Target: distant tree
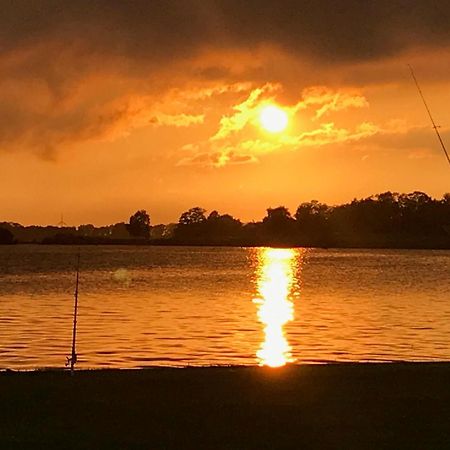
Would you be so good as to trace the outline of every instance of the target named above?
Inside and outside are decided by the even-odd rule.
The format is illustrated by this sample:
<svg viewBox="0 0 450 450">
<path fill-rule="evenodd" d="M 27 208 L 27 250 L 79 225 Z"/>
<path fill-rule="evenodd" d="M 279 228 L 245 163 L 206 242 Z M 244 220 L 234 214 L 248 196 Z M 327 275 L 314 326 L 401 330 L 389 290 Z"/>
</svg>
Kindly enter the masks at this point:
<svg viewBox="0 0 450 450">
<path fill-rule="evenodd" d="M 257 222 L 253 221 L 248 223 L 243 224 L 241 231 L 241 235 L 244 242 L 248 245 L 258 246 L 259 245 L 266 245 L 262 222 Z"/>
<path fill-rule="evenodd" d="M 445 205 L 449 205 L 450 207 L 450 193 L 446 193 L 443 195 L 442 202 Z"/>
<path fill-rule="evenodd" d="M 438 215 L 436 210 L 437 204 L 433 199 L 423 192 L 417 191 L 413 191 L 415 192 L 399 195 L 399 206 L 401 210 L 402 230 L 410 234 L 423 234 L 431 232 L 436 228 L 436 219 Z"/>
<path fill-rule="evenodd" d="M 272 208 L 268 208 L 267 211 L 267 215 L 263 220 L 263 222 L 284 222 L 292 220 L 291 214 L 287 208 L 283 206 L 278 206 L 280 207 Z"/>
<path fill-rule="evenodd" d="M 242 223 L 228 214 L 222 215 L 218 212 L 214 210 L 206 217 L 205 215 L 206 211 L 202 208 L 198 207 L 194 207 L 185 212 L 181 215 L 177 226 L 174 233 L 174 237 L 179 240 L 185 242 L 207 244 L 207 243 L 222 244 L 235 242 L 239 242 L 241 238 Z"/>
<path fill-rule="evenodd" d="M 139 210 L 134 214 L 130 217 L 129 224 L 127 224 L 127 229 L 131 236 L 138 237 L 142 237 L 148 239 L 150 235 L 150 217 L 145 210 Z"/>
<path fill-rule="evenodd" d="M 207 219 L 208 221 L 212 221 L 220 219 L 221 216 L 220 215 L 218 212 L 219 211 L 214 210 L 209 214 Z"/>
<path fill-rule="evenodd" d="M 274 244 L 285 244 L 291 241 L 295 240 L 295 221 L 287 208 L 283 206 L 280 206 L 276 208 L 268 208 L 267 213 L 262 222 L 262 229 L 263 233 L 269 241 Z"/>
<path fill-rule="evenodd" d="M 160 225 L 152 226 L 150 231 L 150 235 L 152 239 L 159 239 L 163 238 L 166 226 L 162 224 L 158 224 Z"/>
<path fill-rule="evenodd" d="M 374 207 L 372 209 L 372 219 L 374 223 L 373 230 L 379 232 L 384 233 L 397 232 L 401 227 L 401 209 L 399 203 L 399 194 L 395 192 L 393 193 L 389 191 L 370 197 L 375 199 Z"/>
<path fill-rule="evenodd" d="M 242 227 L 242 222 L 228 214 L 221 215 L 216 211 L 212 211 L 204 223 L 205 236 L 211 241 L 218 242 L 225 242 L 236 241 L 240 238 L 240 234 Z"/>
<path fill-rule="evenodd" d="M 130 237 L 130 233 L 129 233 L 127 224 L 123 223 L 124 222 L 120 222 L 110 226 L 110 234 L 111 238 L 118 239 L 126 239 Z"/>
<path fill-rule="evenodd" d="M 178 223 L 151 227 L 149 215 L 143 209 L 131 216 L 128 224 L 120 223 L 96 228 L 92 224 L 82 225 L 76 229 L 72 227 L 65 227 L 61 236 L 61 228 L 53 226 L 25 226 L 10 222 L 0 222 L 0 243 L 29 242 L 66 243 L 78 243 L 108 242 L 111 238 L 126 239 L 129 235 L 146 238 L 167 239 L 167 243 L 195 245 L 260 245 L 344 247 L 393 248 L 450 248 L 450 193 L 445 193 L 441 199 L 434 199 L 422 192 L 417 191 L 405 194 L 390 191 L 330 207 L 315 200 L 300 204 L 293 218 L 286 207 L 268 208 L 266 217 L 261 221 L 244 224 L 228 214 L 222 214 L 214 210 L 208 216 L 203 208 L 193 207 L 180 216 Z"/>
<path fill-rule="evenodd" d="M 166 225 L 163 233 L 163 238 L 172 238 L 174 235 L 177 228 L 178 224 L 174 223 L 170 223 Z"/>
<path fill-rule="evenodd" d="M 78 234 L 82 235 L 83 236 L 93 236 L 95 232 L 95 228 L 94 225 L 90 224 L 86 224 L 78 226 Z"/>
<path fill-rule="evenodd" d="M 300 241 L 303 245 L 320 246 L 329 246 L 331 241 L 331 232 L 329 224 L 329 216 L 331 209 L 325 204 L 321 203 L 316 200 L 312 200 L 311 202 L 306 202 L 299 205 L 295 214 L 296 223 L 299 234 Z"/>
<path fill-rule="evenodd" d="M 205 221 L 206 219 L 205 214 L 206 210 L 202 208 L 198 207 L 193 207 L 187 211 L 182 214 L 179 219 L 179 224 L 182 225 L 187 225 L 198 224 Z"/>
<path fill-rule="evenodd" d="M 181 214 L 179 221 L 174 231 L 174 237 L 182 241 L 191 242 L 199 242 L 205 240 L 205 226 L 206 222 L 205 209 L 198 207 L 193 207 Z"/>
<path fill-rule="evenodd" d="M 0 228 L 0 244 L 13 244 L 15 241 L 13 234 L 8 229 L 4 228 Z"/>
<path fill-rule="evenodd" d="M 296 211 L 295 215 L 295 219 L 299 222 L 308 221 L 312 218 L 318 219 L 319 218 L 324 219 L 329 208 L 326 204 L 322 204 L 316 200 L 312 200 L 311 202 L 307 202 L 300 204 Z"/>
</svg>

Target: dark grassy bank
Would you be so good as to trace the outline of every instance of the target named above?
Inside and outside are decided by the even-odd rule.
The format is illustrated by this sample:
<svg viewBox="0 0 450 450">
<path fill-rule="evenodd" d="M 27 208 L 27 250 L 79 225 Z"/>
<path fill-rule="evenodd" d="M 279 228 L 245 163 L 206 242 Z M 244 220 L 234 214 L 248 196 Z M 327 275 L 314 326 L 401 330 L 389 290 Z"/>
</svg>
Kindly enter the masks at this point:
<svg viewBox="0 0 450 450">
<path fill-rule="evenodd" d="M 319 366 L 296 366 L 273 370 L 262 368 L 211 368 L 155 369 L 128 371 L 80 371 L 72 378 L 64 372 L 0 373 L 0 449 L 26 449 L 101 448 L 116 449 L 294 449 L 439 449 L 450 448 L 450 363 L 427 364 L 350 364 Z"/>
</svg>

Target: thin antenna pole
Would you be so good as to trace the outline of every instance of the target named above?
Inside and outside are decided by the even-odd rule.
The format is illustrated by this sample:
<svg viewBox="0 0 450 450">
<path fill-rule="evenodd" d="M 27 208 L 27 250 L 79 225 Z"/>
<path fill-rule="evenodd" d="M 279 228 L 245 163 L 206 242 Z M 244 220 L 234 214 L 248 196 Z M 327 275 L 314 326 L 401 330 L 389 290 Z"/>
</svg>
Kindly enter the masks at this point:
<svg viewBox="0 0 450 450">
<path fill-rule="evenodd" d="M 439 132 L 438 127 L 435 123 L 430 110 L 427 104 L 421 89 L 414 73 L 412 66 L 408 64 L 411 74 L 419 93 L 427 112 L 432 124 L 432 126 L 435 131 L 443 151 L 450 166 L 450 158 L 446 148 L 442 139 Z"/>
<path fill-rule="evenodd" d="M 57 226 L 61 228 L 67 227 L 67 225 L 64 221 L 63 213 L 61 213 L 61 218 L 60 222 L 58 222 Z"/>
<path fill-rule="evenodd" d="M 78 254 L 77 262 L 76 283 L 74 295 L 74 307 L 73 324 L 72 343 L 72 347 L 71 356 L 67 358 L 66 366 L 70 364 L 70 369 L 72 377 L 74 373 L 74 367 L 77 361 L 76 346 L 77 317 L 78 305 L 78 299 L 79 277 L 80 255 L 80 251 Z"/>
</svg>

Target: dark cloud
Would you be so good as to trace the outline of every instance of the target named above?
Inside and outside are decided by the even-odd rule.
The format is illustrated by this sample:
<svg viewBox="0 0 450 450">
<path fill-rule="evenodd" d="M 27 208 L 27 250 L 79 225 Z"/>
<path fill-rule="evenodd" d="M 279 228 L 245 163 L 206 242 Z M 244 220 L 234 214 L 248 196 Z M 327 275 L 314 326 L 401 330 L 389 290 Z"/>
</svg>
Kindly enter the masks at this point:
<svg viewBox="0 0 450 450">
<path fill-rule="evenodd" d="M 135 0 L 131 1 L 115 0 L 4 0 L 0 17 L 0 149 L 25 140 L 37 146 L 51 147 L 77 137 L 84 138 L 104 132 L 126 113 L 126 107 L 116 104 L 115 100 L 131 90 L 146 93 L 157 90 L 167 79 L 164 68 L 190 61 L 202 51 L 239 50 L 251 51 L 266 46 L 278 48 L 291 55 L 325 64 L 340 64 L 376 60 L 398 54 L 412 48 L 438 48 L 450 45 L 450 2 L 441 0 L 437 1 L 423 0 L 413 2 L 404 0 L 353 1 L 297 0 Z M 84 90 L 93 73 L 114 73 L 117 78 L 123 77 L 126 82 L 113 84 L 107 92 L 93 92 L 69 107 L 66 99 L 83 86 Z M 189 72 L 200 79 L 219 79 L 228 77 L 229 67 L 212 65 L 205 67 L 188 67 Z M 40 107 L 32 104 L 35 95 L 47 98 Z M 174 80 L 177 74 L 172 71 L 169 76 Z M 104 105 L 114 105 L 113 110 Z"/>
<path fill-rule="evenodd" d="M 443 154 L 442 149 L 435 133 L 431 126 L 425 126 L 423 127 L 417 127 L 410 129 L 406 129 L 402 132 L 401 130 L 386 131 L 373 136 L 367 139 L 367 143 L 383 149 L 408 150 L 415 149 L 423 149 L 428 150 L 433 154 L 441 156 Z M 444 142 L 450 142 L 450 129 L 441 129 L 440 134 Z"/>
<path fill-rule="evenodd" d="M 12 0 L 2 3 L 2 14 L 0 18 L 0 39 L 2 51 L 56 37 L 70 46 L 73 38 L 86 42 L 92 51 L 123 54 L 131 57 L 165 59 L 195 52 L 199 47 L 236 46 L 249 48 L 261 44 L 276 44 L 294 53 L 303 52 L 316 57 L 337 60 L 368 59 L 398 52 L 415 45 L 447 45 L 450 40 L 450 3 L 443 0 L 430 1 L 382 0 L 365 2 L 357 0 L 335 2 L 324 0 L 163 0 L 89 0 L 66 1 L 38 0 Z"/>
</svg>

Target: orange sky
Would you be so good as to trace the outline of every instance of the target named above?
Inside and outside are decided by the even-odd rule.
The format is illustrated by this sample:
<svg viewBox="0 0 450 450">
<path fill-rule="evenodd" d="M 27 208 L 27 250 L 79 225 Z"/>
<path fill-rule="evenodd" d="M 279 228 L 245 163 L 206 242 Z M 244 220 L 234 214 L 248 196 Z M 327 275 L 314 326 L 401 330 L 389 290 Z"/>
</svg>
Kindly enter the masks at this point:
<svg viewBox="0 0 450 450">
<path fill-rule="evenodd" d="M 264 217 L 265 208 L 282 204 L 294 211 L 300 202 L 316 199 L 332 204 L 388 190 L 404 192 L 421 190 L 438 197 L 450 190 L 450 172 L 406 65 L 412 63 L 445 142 L 450 142 L 450 39 L 448 23 L 450 7 L 444 2 L 419 2 L 405 13 L 401 2 L 380 2 L 369 11 L 357 2 L 343 2 L 346 8 L 322 10 L 331 2 L 320 1 L 312 10 L 303 1 L 257 2 L 258 12 L 236 1 L 155 2 L 150 9 L 149 2 L 81 1 L 77 4 L 39 1 L 32 7 L 19 0 L 6 8 L 0 33 L 0 156 L 0 219 L 28 224 L 56 224 L 62 211 L 68 224 L 93 223 L 98 225 L 124 221 L 138 208 L 148 209 L 153 223 L 177 221 L 182 211 L 196 205 L 229 213 L 246 221 Z M 261 127 L 257 117 L 262 103 L 278 104 L 290 116 L 287 130 L 272 135 Z"/>
</svg>

